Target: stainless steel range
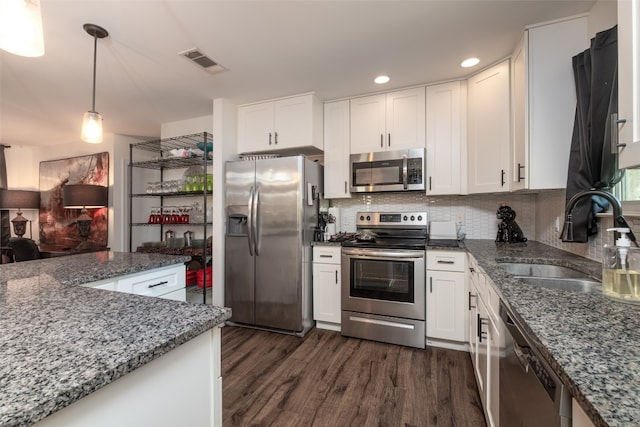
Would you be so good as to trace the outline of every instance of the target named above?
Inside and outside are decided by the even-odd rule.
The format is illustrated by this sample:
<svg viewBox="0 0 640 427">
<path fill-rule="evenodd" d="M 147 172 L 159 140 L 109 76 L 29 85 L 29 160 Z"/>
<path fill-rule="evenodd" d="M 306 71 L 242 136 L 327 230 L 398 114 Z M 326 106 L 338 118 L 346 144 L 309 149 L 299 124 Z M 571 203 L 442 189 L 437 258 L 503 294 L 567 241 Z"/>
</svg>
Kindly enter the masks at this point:
<svg viewBox="0 0 640 427">
<path fill-rule="evenodd" d="M 427 237 L 427 212 L 358 212 L 356 223 L 358 240 L 343 243 L 341 260 L 342 272 L 342 335 L 420 348 L 425 348 L 425 252 Z"/>
</svg>

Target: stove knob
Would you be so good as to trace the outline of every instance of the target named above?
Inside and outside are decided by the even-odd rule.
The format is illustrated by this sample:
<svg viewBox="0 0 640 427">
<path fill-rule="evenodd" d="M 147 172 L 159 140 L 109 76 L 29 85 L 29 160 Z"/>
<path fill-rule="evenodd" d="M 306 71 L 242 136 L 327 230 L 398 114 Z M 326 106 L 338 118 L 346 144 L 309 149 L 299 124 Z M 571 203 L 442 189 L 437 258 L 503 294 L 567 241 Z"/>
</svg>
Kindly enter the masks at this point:
<svg viewBox="0 0 640 427">
<path fill-rule="evenodd" d="M 403 220 L 406 221 L 408 220 L 408 218 L 405 214 L 405 216 L 403 216 Z"/>
<path fill-rule="evenodd" d="M 412 215 L 410 219 L 412 220 L 410 221 L 415 221 L 415 216 Z"/>
<path fill-rule="evenodd" d="M 362 214 L 359 219 L 361 220 L 359 221 L 363 221 L 364 220 L 364 216 Z"/>
<path fill-rule="evenodd" d="M 366 217 L 367 221 L 370 221 L 371 219 L 371 218 L 369 215 Z"/>
<path fill-rule="evenodd" d="M 417 219 L 419 220 L 417 221 L 422 221 L 422 217 L 420 214 Z"/>
</svg>

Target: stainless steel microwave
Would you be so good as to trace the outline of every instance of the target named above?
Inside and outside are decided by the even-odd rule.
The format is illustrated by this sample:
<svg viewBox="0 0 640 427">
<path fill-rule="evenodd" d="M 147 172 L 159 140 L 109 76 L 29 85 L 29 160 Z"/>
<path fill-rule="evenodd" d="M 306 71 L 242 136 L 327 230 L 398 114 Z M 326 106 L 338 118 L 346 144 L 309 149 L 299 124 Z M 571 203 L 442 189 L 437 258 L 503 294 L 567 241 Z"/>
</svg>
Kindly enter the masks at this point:
<svg viewBox="0 0 640 427">
<path fill-rule="evenodd" d="M 403 150 L 354 154 L 350 156 L 350 170 L 351 180 L 350 191 L 358 193 L 367 192 L 403 191 L 419 190 L 425 191 L 426 149 L 422 148 Z"/>
</svg>

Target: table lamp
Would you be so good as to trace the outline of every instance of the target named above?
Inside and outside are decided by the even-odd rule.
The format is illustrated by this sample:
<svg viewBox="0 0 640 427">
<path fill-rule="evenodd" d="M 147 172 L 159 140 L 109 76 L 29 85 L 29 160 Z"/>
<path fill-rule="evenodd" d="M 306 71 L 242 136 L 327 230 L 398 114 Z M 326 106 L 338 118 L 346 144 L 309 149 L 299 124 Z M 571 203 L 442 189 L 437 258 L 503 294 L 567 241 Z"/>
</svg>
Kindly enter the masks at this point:
<svg viewBox="0 0 640 427">
<path fill-rule="evenodd" d="M 78 232 L 82 240 L 76 248 L 78 250 L 88 249 L 89 247 L 87 240 L 90 234 L 92 218 L 88 215 L 87 208 L 100 208 L 108 205 L 108 187 L 98 185 L 80 184 L 68 184 L 63 187 L 63 206 L 67 209 L 82 209 L 80 215 L 76 220 L 78 227 Z"/>
<path fill-rule="evenodd" d="M 14 230 L 14 234 L 19 237 L 22 237 L 26 231 L 26 224 L 29 220 L 22 215 L 22 209 L 39 209 L 40 205 L 40 191 L 22 190 L 16 190 L 0 189 L 0 209 L 4 210 L 11 209 L 18 209 L 16 217 L 11 220 Z"/>
</svg>

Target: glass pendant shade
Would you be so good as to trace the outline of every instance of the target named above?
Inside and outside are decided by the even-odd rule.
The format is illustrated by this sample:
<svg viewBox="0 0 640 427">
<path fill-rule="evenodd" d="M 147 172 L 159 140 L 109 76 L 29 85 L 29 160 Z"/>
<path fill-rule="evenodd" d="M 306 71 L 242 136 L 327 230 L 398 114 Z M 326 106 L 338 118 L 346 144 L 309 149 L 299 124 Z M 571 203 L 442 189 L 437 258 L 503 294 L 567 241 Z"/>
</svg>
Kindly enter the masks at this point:
<svg viewBox="0 0 640 427">
<path fill-rule="evenodd" d="M 40 0 L 0 0 L 0 48 L 8 52 L 18 55 L 28 57 L 38 57 L 44 55 L 44 44 L 42 23 L 40 5 Z"/>
<path fill-rule="evenodd" d="M 103 142 L 102 120 L 103 122 L 102 116 L 97 112 L 93 111 L 89 111 L 84 114 L 82 127 L 81 138 L 84 142 L 97 144 Z"/>
</svg>

